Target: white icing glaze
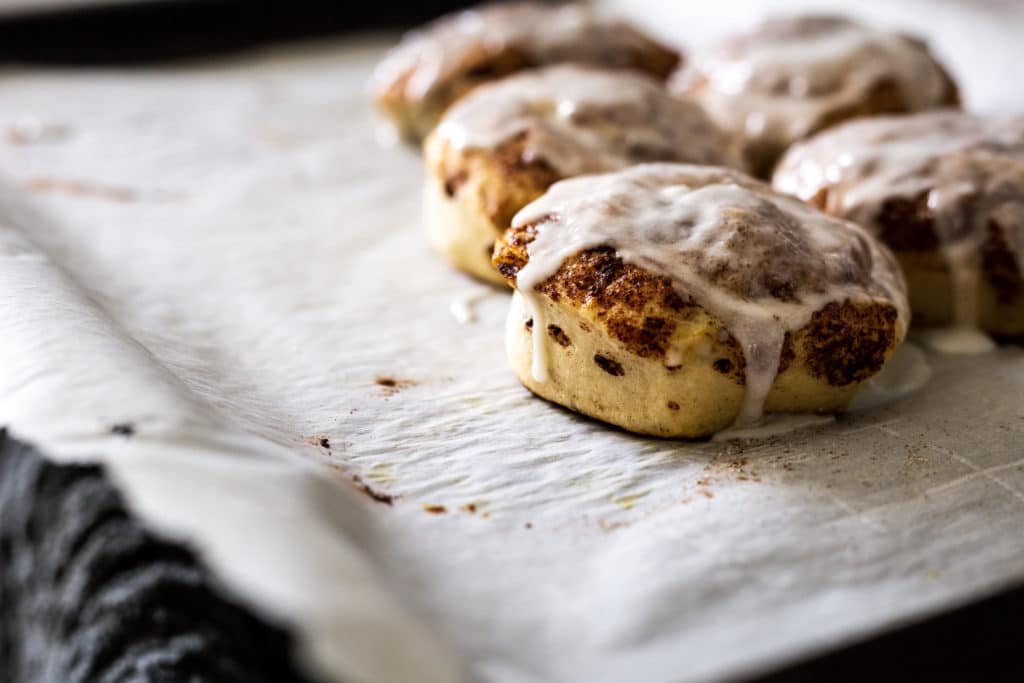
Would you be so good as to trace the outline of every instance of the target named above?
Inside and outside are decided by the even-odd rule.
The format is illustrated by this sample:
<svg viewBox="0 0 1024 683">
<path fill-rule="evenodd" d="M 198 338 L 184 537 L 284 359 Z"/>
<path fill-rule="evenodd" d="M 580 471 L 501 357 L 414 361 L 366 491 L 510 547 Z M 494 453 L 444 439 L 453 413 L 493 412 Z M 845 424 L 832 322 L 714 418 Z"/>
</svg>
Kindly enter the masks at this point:
<svg viewBox="0 0 1024 683">
<path fill-rule="evenodd" d="M 556 183 L 546 194 L 520 211 L 513 220 L 513 227 L 532 225 L 536 236 L 528 246 L 529 261 L 517 274 L 517 288 L 534 317 L 534 379 L 544 382 L 547 374 L 539 314 L 544 305 L 536 288 L 556 271 L 567 258 L 591 248 L 610 245 L 624 261 L 671 279 L 681 295 L 689 296 L 721 321 L 742 347 L 746 363 L 746 395 L 736 426 L 751 425 L 762 416 L 764 401 L 775 379 L 786 332 L 806 326 L 813 314 L 829 302 L 877 300 L 891 303 L 898 311 L 900 335 L 907 325 L 907 305 L 903 278 L 892 256 L 858 226 L 828 216 L 802 202 L 779 194 L 745 175 L 725 169 L 674 164 L 645 164 L 612 174 L 585 176 Z"/>
<path fill-rule="evenodd" d="M 933 350 L 948 354 L 967 355 L 973 355 L 991 352 L 997 348 L 995 342 L 986 334 L 974 327 L 959 325 L 922 330 L 918 336 L 921 342 Z"/>
<path fill-rule="evenodd" d="M 640 162 L 661 160 L 704 164 L 740 166 L 740 162 L 731 143 L 695 102 L 669 95 L 660 84 L 641 74 L 624 71 L 606 71 L 574 65 L 560 65 L 526 72 L 479 87 L 452 106 L 443 117 L 435 133 L 456 149 L 475 148 L 492 149 L 517 136 L 525 134 L 524 160 L 544 159 L 563 176 L 614 170 Z"/>
<path fill-rule="evenodd" d="M 906 110 L 917 111 L 939 105 L 947 94 L 948 83 L 923 46 L 900 34 L 875 30 L 842 18 L 809 16 L 767 21 L 750 32 L 728 38 L 697 54 L 674 80 L 674 87 L 696 96 L 720 126 L 749 140 L 769 140 L 783 147 L 817 130 L 832 113 L 861 105 L 873 88 L 886 81 L 899 88 Z"/>
<path fill-rule="evenodd" d="M 879 218 L 886 202 L 896 197 L 911 200 L 925 196 L 938 247 L 948 264 L 953 288 L 953 324 L 964 328 L 978 324 L 978 293 L 981 280 L 980 248 L 990 227 L 995 226 L 1016 259 L 1019 273 L 1024 273 L 1024 117 L 985 118 L 948 110 L 900 117 L 884 117 L 853 122 L 834 128 L 792 148 L 780 163 L 774 179 L 775 188 L 808 200 L 827 190 L 823 208 L 830 213 L 853 220 L 880 234 Z M 962 344 L 946 344 L 950 349 Z"/>
<path fill-rule="evenodd" d="M 599 16 L 586 5 L 567 5 L 557 6 L 524 2 L 486 5 L 443 17 L 419 30 L 408 33 L 379 65 L 374 75 L 375 86 L 380 90 L 386 89 L 411 72 L 403 90 L 404 97 L 413 101 L 426 100 L 438 93 L 454 78 L 483 59 L 513 49 L 534 65 L 571 61 L 613 67 L 629 67 L 638 53 L 653 47 L 653 43 L 629 25 Z"/>
<path fill-rule="evenodd" d="M 488 297 L 495 294 L 495 289 L 480 289 L 465 293 L 451 300 L 449 307 L 449 311 L 457 323 L 464 325 L 473 323 L 477 321 L 476 306 L 479 302 Z"/>
</svg>

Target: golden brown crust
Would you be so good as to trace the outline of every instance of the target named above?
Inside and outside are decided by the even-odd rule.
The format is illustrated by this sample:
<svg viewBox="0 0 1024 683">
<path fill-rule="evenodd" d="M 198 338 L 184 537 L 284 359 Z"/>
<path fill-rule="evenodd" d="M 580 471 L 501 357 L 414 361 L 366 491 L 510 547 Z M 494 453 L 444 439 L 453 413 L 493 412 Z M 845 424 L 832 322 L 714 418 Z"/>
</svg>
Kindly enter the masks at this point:
<svg viewBox="0 0 1024 683">
<path fill-rule="evenodd" d="M 896 346 L 897 312 L 895 307 L 886 304 L 846 301 L 842 303 L 831 302 L 815 313 L 809 323 L 795 333 L 793 343 L 802 347 L 801 358 L 811 375 L 833 386 L 843 386 L 866 380 L 880 370 L 891 350 Z"/>
<path fill-rule="evenodd" d="M 654 275 L 639 267 L 623 262 L 609 246 L 584 251 L 566 261 L 557 272 L 538 286 L 538 290 L 552 300 L 583 311 L 627 352 L 648 359 L 666 359 L 670 341 L 678 324 L 692 319 L 695 313 L 703 310 L 700 306 L 677 292 L 668 277 Z M 519 228 L 510 228 L 496 244 L 492 262 L 509 284 L 514 287 L 517 273 L 528 262 L 527 245 L 534 239 L 533 225 Z M 714 360 L 716 370 L 743 384 L 745 361 L 740 345 L 730 336 L 720 343 L 729 353 Z"/>
<path fill-rule="evenodd" d="M 536 288 L 552 301 L 583 312 L 626 352 L 643 358 L 667 360 L 670 341 L 677 326 L 708 312 L 674 287 L 669 278 L 652 274 L 642 268 L 626 263 L 609 246 L 587 250 L 570 258 L 551 276 Z M 877 372 L 898 342 L 897 309 L 883 302 L 830 302 L 813 315 L 809 323 L 793 333 L 787 333 L 783 346 L 778 373 L 783 376 L 795 361 L 801 363 L 810 376 L 831 386 L 842 387 L 863 381 Z M 527 247 L 534 237 L 534 224 L 508 229 L 495 246 L 493 264 L 511 286 L 515 286 L 516 276 L 529 260 Z M 739 344 L 719 322 L 714 336 L 716 357 L 712 362 L 714 369 L 742 386 L 745 382 L 745 357 Z"/>
<path fill-rule="evenodd" d="M 443 83 L 427 98 L 417 101 L 411 101 L 406 94 L 410 81 L 416 73 L 416 67 L 412 66 L 377 91 L 376 100 L 378 107 L 394 121 L 399 132 L 406 141 L 415 144 L 427 136 L 450 105 L 479 85 L 536 65 L 521 51 L 511 47 L 496 54 L 477 48 L 466 54 L 461 77 Z"/>
<path fill-rule="evenodd" d="M 465 194 L 470 193 L 480 210 L 495 227 L 495 237 L 508 226 L 518 210 L 541 195 L 552 184 L 562 178 L 544 159 L 526 160 L 523 153 L 526 141 L 525 134 L 520 134 L 499 145 L 494 150 L 472 149 L 456 150 L 446 141 L 434 135 L 428 139 L 425 156 L 429 175 L 442 180 L 446 196 L 450 199 L 466 199 Z"/>
</svg>

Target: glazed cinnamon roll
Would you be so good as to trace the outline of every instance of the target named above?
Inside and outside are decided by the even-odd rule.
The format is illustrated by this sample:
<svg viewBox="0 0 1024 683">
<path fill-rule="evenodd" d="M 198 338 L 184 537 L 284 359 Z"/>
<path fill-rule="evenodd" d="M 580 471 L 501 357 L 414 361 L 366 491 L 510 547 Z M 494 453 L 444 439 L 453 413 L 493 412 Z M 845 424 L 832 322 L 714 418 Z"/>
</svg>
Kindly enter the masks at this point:
<svg viewBox="0 0 1024 683">
<path fill-rule="evenodd" d="M 562 65 L 526 72 L 481 87 L 452 106 L 426 142 L 425 224 L 431 244 L 457 267 L 482 279 L 503 282 L 490 263 L 494 243 L 516 212 L 545 191 L 554 181 L 577 175 L 615 170 L 644 161 L 663 160 L 735 166 L 741 162 L 731 143 L 693 102 L 670 96 L 659 83 L 636 73 L 606 71 L 573 65 Z"/>
<path fill-rule="evenodd" d="M 802 16 L 768 20 L 750 32 L 726 38 L 696 56 L 671 79 L 673 90 L 694 96 L 722 128 L 741 139 L 749 166 L 761 177 L 768 177 L 777 159 L 790 144 L 828 126 L 863 115 L 912 112 L 959 104 L 958 88 L 921 40 L 908 36 L 873 29 L 843 18 L 823 16 Z"/>
<path fill-rule="evenodd" d="M 527 68 L 566 62 L 584 63 L 604 68 L 636 70 L 660 79 L 666 78 L 681 61 L 676 51 L 655 41 L 625 22 L 600 16 L 585 5 L 555 5 L 527 2 L 487 5 L 443 17 L 417 31 L 409 33 L 376 69 L 373 82 L 378 107 L 391 119 L 402 136 L 411 141 L 421 140 L 432 130 L 440 116 L 451 103 L 478 85 Z"/>
<path fill-rule="evenodd" d="M 522 383 L 539 396 L 631 431 L 670 437 L 704 437 L 734 424 L 750 424 L 767 412 L 832 412 L 842 410 L 863 382 L 879 371 L 905 335 L 909 313 L 899 265 L 885 247 L 859 226 L 830 216 L 741 173 L 716 167 L 647 163 L 613 173 L 560 181 L 518 214 L 495 248 L 494 264 L 516 291 L 506 327 L 507 356 Z"/>
<path fill-rule="evenodd" d="M 773 180 L 776 188 L 816 204 L 828 213 L 856 221 L 878 236 L 895 252 L 906 274 L 915 322 L 975 327 L 1000 336 L 1024 338 L 1024 116 L 982 117 L 951 110 L 900 117 L 882 117 L 849 123 L 824 132 L 790 150 L 781 162 Z"/>
</svg>

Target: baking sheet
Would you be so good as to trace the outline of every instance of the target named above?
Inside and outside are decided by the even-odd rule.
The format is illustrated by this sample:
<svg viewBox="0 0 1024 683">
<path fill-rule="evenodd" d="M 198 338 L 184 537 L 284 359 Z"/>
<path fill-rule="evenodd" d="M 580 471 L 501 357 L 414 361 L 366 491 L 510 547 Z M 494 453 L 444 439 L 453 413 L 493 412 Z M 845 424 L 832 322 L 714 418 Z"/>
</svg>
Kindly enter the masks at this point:
<svg viewBox="0 0 1024 683">
<path fill-rule="evenodd" d="M 631 436 L 535 399 L 519 386 L 505 364 L 502 339 L 508 297 L 453 272 L 430 253 L 420 232 L 420 161 L 411 151 L 378 146 L 363 84 L 389 40 L 367 40 L 162 69 L 66 71 L 15 69 L 0 77 L 0 422 L 65 458 L 104 456 L 146 520 L 195 543 L 231 589 L 275 618 L 298 626 L 310 662 L 336 680 L 541 681 L 691 680 L 739 675 L 965 599 L 1024 577 L 1024 352 L 1017 347 L 978 357 L 928 356 L 935 372 L 926 390 L 899 404 L 756 444 L 672 442 Z M 131 440 L 109 433 L 120 422 L 137 427 Z M 983 109 L 1006 105 L 977 95 L 968 101 Z M 469 303 L 475 320 L 461 324 L 456 317 Z"/>
</svg>

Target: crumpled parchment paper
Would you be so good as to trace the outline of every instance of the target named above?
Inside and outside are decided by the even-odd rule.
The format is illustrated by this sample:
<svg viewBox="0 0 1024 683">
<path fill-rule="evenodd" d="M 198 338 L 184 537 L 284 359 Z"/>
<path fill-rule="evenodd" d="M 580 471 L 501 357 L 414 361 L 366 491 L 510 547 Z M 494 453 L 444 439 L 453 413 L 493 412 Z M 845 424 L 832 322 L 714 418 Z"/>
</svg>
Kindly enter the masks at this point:
<svg viewBox="0 0 1024 683">
<path fill-rule="evenodd" d="M 687 443 L 637 437 L 600 425 L 528 395 L 505 366 L 502 331 L 508 296 L 456 274 L 428 250 L 419 225 L 420 161 L 410 150 L 378 147 L 363 83 L 389 40 L 367 40 L 163 68 L 77 71 L 9 68 L 0 80 L 0 422 L 63 459 L 103 457 L 143 518 L 166 533 L 192 541 L 229 587 L 270 617 L 296 626 L 310 662 L 329 678 L 350 681 L 665 681 L 730 676 L 752 671 L 962 601 L 1024 576 L 1024 352 L 1016 347 L 977 357 L 928 356 L 935 374 L 924 390 L 900 403 L 760 443 Z M 136 428 L 130 439 L 110 431 L 124 422 Z M 953 62 L 964 78 L 972 62 Z"/>
</svg>

